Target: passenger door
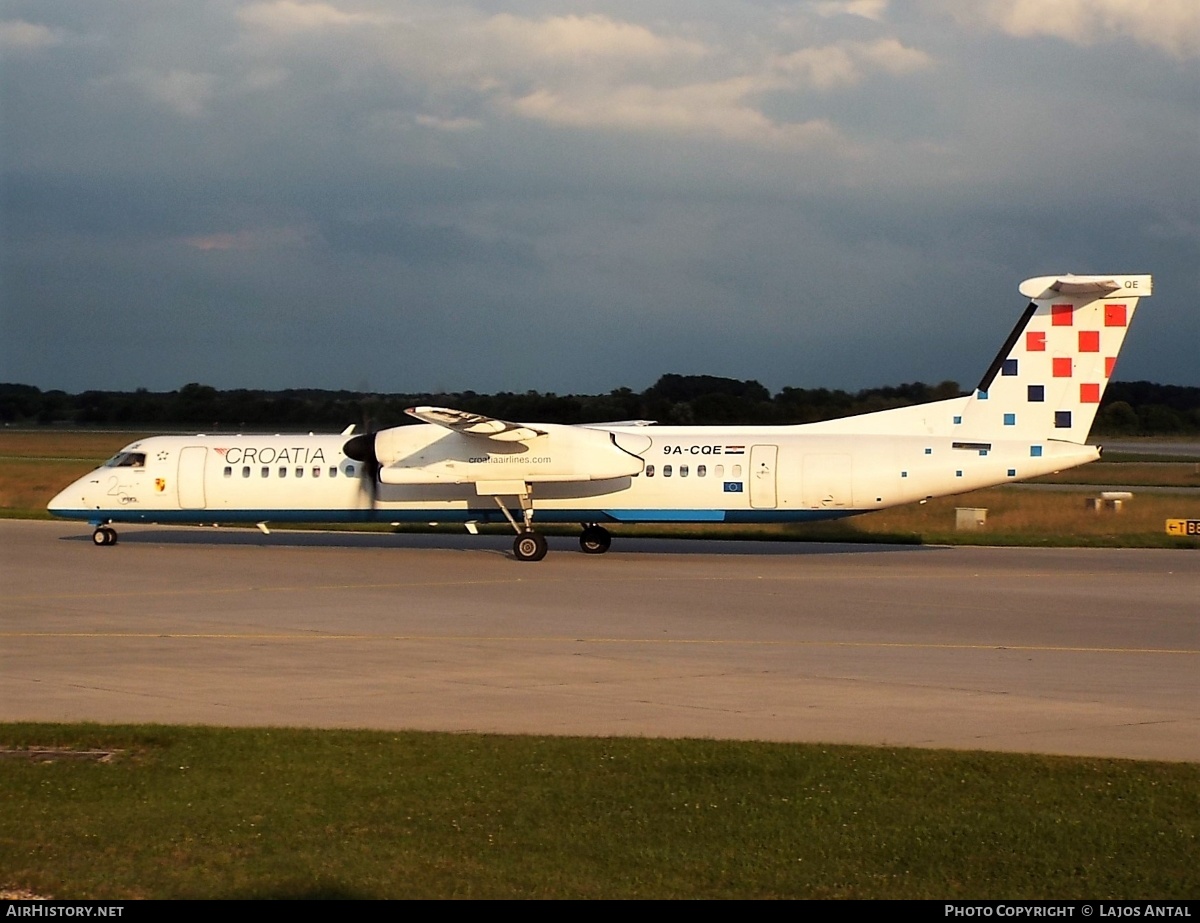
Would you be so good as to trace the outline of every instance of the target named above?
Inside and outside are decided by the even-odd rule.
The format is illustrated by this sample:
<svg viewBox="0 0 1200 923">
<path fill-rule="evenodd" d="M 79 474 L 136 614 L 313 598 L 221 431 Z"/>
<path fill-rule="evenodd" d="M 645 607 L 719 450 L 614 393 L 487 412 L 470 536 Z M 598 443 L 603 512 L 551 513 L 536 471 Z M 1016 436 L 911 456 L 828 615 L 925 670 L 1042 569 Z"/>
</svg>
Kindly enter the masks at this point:
<svg viewBox="0 0 1200 923">
<path fill-rule="evenodd" d="M 179 504 L 181 509 L 206 509 L 205 476 L 205 468 L 207 448 L 202 446 L 190 446 L 182 449 L 179 458 L 176 478 Z"/>
</svg>

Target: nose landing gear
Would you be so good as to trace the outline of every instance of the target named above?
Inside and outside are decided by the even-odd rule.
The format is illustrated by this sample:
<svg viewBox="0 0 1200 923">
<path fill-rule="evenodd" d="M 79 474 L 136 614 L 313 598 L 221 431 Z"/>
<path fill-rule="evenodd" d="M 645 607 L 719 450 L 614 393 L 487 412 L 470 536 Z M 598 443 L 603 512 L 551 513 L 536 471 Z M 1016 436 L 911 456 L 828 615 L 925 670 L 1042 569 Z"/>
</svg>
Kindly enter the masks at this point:
<svg viewBox="0 0 1200 923">
<path fill-rule="evenodd" d="M 115 545 L 118 540 L 118 534 L 115 529 L 108 526 L 98 526 L 92 534 L 92 541 L 97 547 Z"/>
</svg>

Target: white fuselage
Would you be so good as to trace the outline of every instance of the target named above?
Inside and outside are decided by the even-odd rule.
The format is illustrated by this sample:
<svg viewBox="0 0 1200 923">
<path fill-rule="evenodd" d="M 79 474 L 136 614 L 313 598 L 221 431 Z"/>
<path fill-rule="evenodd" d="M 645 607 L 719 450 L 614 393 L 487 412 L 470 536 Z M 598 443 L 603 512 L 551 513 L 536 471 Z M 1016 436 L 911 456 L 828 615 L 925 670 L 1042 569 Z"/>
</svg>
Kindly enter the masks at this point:
<svg viewBox="0 0 1200 923">
<path fill-rule="evenodd" d="M 414 460 L 407 483 L 371 483 L 368 466 L 345 455 L 346 435 L 230 435 L 154 436 L 129 445 L 116 457 L 126 463 L 98 468 L 60 492 L 48 506 L 55 515 L 94 522 L 233 522 L 500 521 L 505 483 L 528 483 L 537 520 L 543 522 L 661 522 L 684 521 L 767 522 L 834 518 L 1042 475 L 1096 459 L 1095 447 L 1051 441 L 962 442 L 949 435 L 880 435 L 828 432 L 825 424 L 778 427 L 597 427 L 620 448 L 637 474 L 596 479 L 562 478 L 552 436 L 513 447 L 461 435 L 438 426 L 421 424 L 388 431 L 405 444 L 398 451 Z M 586 466 L 587 458 L 573 458 L 570 464 Z"/>
</svg>

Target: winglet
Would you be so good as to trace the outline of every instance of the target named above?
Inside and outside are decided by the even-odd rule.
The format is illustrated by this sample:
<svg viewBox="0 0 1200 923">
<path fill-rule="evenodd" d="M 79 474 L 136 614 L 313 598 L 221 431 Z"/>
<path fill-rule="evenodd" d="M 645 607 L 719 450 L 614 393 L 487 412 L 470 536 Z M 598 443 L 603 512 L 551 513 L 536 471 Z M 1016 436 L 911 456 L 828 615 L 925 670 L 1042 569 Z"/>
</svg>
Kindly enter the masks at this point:
<svg viewBox="0 0 1200 923">
<path fill-rule="evenodd" d="M 524 442 L 546 434 L 544 430 L 537 429 L 523 424 L 517 424 L 485 416 L 452 409 L 428 406 L 422 406 L 405 409 L 407 414 L 424 422 L 442 426 L 465 435 L 482 437 L 504 442 Z"/>
</svg>

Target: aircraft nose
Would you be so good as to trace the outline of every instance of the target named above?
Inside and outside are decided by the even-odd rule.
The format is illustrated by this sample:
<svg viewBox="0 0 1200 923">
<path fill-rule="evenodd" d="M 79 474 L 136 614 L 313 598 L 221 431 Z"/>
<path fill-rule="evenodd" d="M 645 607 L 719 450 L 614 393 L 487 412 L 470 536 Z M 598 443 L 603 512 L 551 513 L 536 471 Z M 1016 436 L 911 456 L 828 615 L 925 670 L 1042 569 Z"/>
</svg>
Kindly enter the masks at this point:
<svg viewBox="0 0 1200 923">
<path fill-rule="evenodd" d="M 46 508 L 52 514 L 57 513 L 66 509 L 66 497 L 70 488 L 56 494 L 49 502 Z"/>
<path fill-rule="evenodd" d="M 47 505 L 47 510 L 52 513 L 57 513 L 62 512 L 68 509 L 73 505 L 70 498 L 77 497 L 78 493 L 75 489 L 75 484 L 56 494 Z"/>
<path fill-rule="evenodd" d="M 89 492 L 88 478 L 81 478 L 58 493 L 47 503 L 47 509 L 51 514 L 62 515 L 70 512 L 88 509 L 91 505 L 88 498 Z"/>
</svg>

